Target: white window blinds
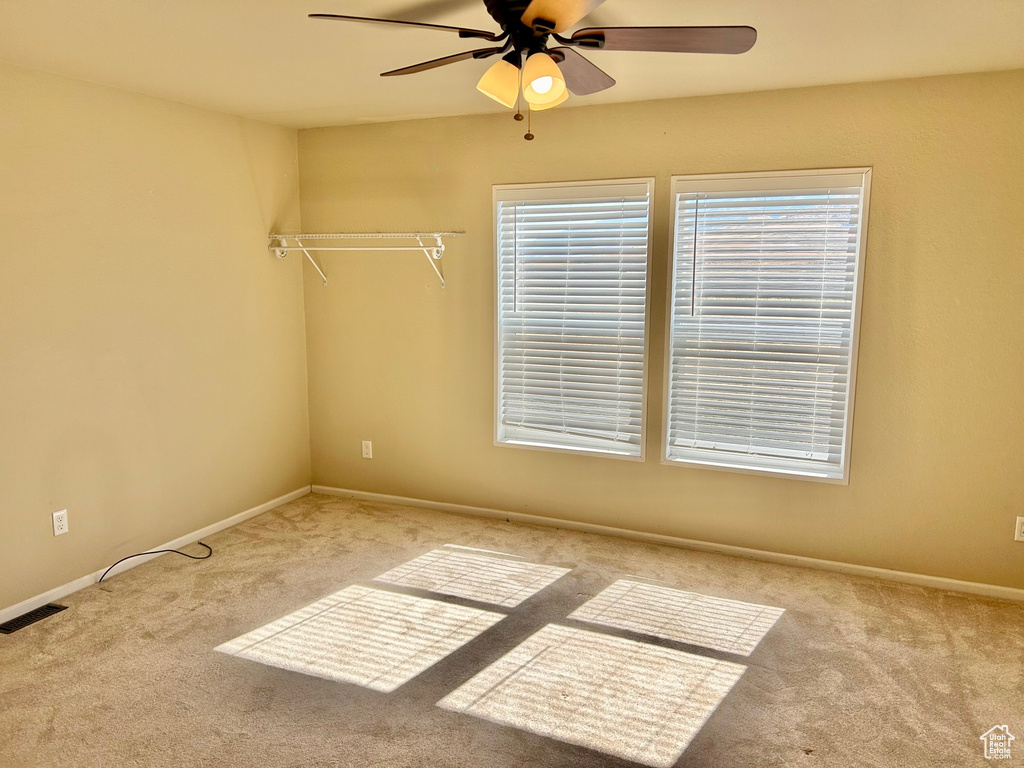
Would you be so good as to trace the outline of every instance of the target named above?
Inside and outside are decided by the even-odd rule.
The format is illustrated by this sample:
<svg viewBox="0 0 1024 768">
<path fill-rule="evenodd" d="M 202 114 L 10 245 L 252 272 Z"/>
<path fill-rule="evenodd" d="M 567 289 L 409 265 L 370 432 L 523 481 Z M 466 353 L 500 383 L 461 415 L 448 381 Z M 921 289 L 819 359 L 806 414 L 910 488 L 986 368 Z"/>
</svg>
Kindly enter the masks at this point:
<svg viewBox="0 0 1024 768">
<path fill-rule="evenodd" d="M 846 480 L 863 242 L 869 170 L 672 179 L 675 210 L 673 287 L 671 313 L 666 456 L 668 460 Z"/>
<path fill-rule="evenodd" d="M 647 288 L 651 179 L 617 182 L 495 187 L 497 254 L 497 442 L 640 457 L 643 453 Z"/>
</svg>

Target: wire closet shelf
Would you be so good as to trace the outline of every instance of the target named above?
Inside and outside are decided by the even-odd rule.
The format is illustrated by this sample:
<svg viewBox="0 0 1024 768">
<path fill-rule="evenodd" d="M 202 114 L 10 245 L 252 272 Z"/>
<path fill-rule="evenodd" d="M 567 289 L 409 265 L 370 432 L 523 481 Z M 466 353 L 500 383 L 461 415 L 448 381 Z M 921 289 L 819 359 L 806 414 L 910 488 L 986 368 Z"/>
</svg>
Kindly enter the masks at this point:
<svg viewBox="0 0 1024 768">
<path fill-rule="evenodd" d="M 303 252 L 323 280 L 323 285 L 327 285 L 327 277 L 312 255 L 311 251 L 338 252 L 376 251 L 387 252 L 405 252 L 414 251 L 424 253 L 444 289 L 445 283 L 441 263 L 446 247 L 443 239 L 464 236 L 465 232 L 428 232 L 394 233 L 375 232 L 371 233 L 317 233 L 295 234 L 271 234 L 269 249 L 278 258 L 286 258 L 289 252 L 298 251 Z M 332 245 L 330 241 L 345 241 L 349 240 L 398 241 L 380 245 Z M 406 242 L 412 240 L 416 241 L 416 245 Z"/>
</svg>

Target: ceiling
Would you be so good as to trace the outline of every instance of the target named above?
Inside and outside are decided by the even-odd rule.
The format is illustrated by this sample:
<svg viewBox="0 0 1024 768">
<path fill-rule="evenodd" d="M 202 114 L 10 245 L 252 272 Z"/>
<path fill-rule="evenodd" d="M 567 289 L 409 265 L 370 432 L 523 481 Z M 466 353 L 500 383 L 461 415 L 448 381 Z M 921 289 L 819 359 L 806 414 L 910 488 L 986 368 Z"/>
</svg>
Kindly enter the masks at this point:
<svg viewBox="0 0 1024 768">
<path fill-rule="evenodd" d="M 74 0 L 0 0 L 0 61 L 301 128 L 500 111 L 500 107 L 475 91 L 474 84 L 491 61 L 469 61 L 411 76 L 381 79 L 379 72 L 479 46 L 479 41 L 462 40 L 448 33 L 306 19 L 306 13 L 319 12 L 396 18 L 495 29 L 480 0 Z M 737 56 L 610 52 L 593 52 L 586 55 L 619 81 L 616 87 L 592 96 L 572 99 L 568 105 L 595 104 L 978 71 L 1024 68 L 1024 0 L 609 0 L 581 25 L 749 25 L 758 28 L 759 40 L 751 52 Z"/>
</svg>

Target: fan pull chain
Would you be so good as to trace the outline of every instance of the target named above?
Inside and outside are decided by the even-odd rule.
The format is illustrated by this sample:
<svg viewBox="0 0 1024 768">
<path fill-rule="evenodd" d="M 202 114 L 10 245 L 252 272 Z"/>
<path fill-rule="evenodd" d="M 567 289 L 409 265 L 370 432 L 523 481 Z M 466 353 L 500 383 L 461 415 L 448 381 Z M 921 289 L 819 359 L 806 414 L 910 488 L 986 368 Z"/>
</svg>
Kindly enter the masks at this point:
<svg viewBox="0 0 1024 768">
<path fill-rule="evenodd" d="M 518 123 L 527 118 L 527 132 L 524 137 L 525 140 L 532 141 L 535 137 L 532 131 L 531 125 L 532 121 L 532 112 L 527 104 L 527 116 L 524 116 L 521 109 L 522 79 L 522 71 L 520 68 L 519 77 L 519 85 L 516 103 L 516 112 L 513 117 Z"/>
<path fill-rule="evenodd" d="M 522 68 L 520 65 L 518 73 L 518 82 L 516 106 L 516 114 L 515 119 L 518 121 L 523 121 L 523 116 L 521 110 L 523 76 L 522 72 Z"/>
</svg>

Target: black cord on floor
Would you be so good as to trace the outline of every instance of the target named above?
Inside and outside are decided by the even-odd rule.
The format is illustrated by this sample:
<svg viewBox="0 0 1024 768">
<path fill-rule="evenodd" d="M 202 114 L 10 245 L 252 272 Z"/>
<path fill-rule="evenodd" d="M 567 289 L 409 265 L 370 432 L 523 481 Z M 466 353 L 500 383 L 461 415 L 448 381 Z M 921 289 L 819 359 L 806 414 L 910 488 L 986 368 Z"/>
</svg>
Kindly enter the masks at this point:
<svg viewBox="0 0 1024 768">
<path fill-rule="evenodd" d="M 97 583 L 101 582 L 111 570 L 119 564 L 125 561 L 136 557 L 166 553 L 172 553 L 181 555 L 194 560 L 205 560 L 212 556 L 213 552 L 212 547 L 201 541 L 196 542 L 208 550 L 206 555 L 200 556 L 193 556 L 178 550 L 170 549 L 158 550 L 139 553 L 127 556 L 117 561 L 106 570 L 100 578 Z"/>
</svg>

